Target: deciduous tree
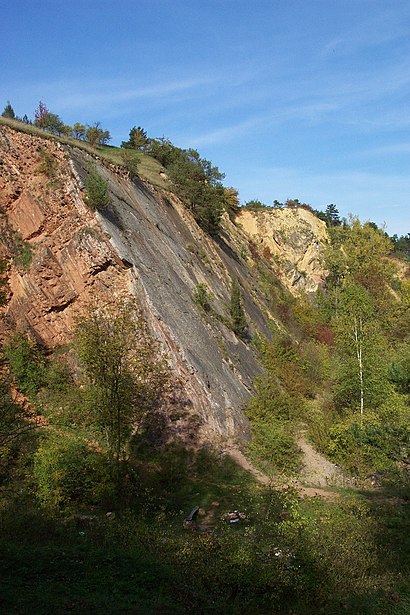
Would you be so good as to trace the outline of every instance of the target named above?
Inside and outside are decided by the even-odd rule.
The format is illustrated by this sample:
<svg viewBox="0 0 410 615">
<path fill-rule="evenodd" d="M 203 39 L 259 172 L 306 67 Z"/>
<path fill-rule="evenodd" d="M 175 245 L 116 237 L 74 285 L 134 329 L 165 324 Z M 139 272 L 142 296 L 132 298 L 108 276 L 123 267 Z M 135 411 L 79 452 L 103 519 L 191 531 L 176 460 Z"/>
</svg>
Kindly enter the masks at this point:
<svg viewBox="0 0 410 615">
<path fill-rule="evenodd" d="M 168 370 L 166 361 L 157 343 L 150 334 L 146 322 L 139 311 L 130 304 L 125 303 L 116 307 L 112 306 L 96 310 L 86 319 L 79 323 L 76 331 L 75 344 L 79 360 L 90 385 L 93 399 L 92 407 L 95 421 L 105 435 L 106 445 L 111 456 L 116 462 L 116 476 L 119 481 L 120 461 L 124 456 L 131 436 L 147 413 L 156 409 L 168 378 Z"/>
</svg>

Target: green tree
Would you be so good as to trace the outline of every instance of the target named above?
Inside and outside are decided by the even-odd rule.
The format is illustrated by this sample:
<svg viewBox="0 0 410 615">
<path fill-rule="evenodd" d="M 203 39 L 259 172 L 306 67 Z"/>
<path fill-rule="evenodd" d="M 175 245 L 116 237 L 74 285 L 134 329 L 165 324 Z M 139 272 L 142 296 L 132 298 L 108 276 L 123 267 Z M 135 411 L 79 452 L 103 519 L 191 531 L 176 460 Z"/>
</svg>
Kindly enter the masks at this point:
<svg viewBox="0 0 410 615">
<path fill-rule="evenodd" d="M 6 286 L 7 282 L 7 261 L 4 259 L 0 259 L 0 307 L 6 303 L 6 294 L 4 290 Z"/>
<path fill-rule="evenodd" d="M 241 293 L 238 281 L 236 278 L 232 280 L 230 306 L 229 311 L 231 322 L 232 329 L 239 338 L 245 339 L 247 331 L 247 324 L 244 309 L 243 309 Z"/>
<path fill-rule="evenodd" d="M 146 149 L 147 153 L 158 161 L 162 165 L 167 168 L 179 157 L 182 150 L 173 145 L 170 140 L 163 138 L 158 139 L 149 139 L 148 144 Z"/>
<path fill-rule="evenodd" d="M 92 397 L 92 410 L 96 425 L 102 430 L 110 456 L 116 461 L 116 476 L 118 485 L 120 478 L 120 461 L 124 458 L 128 444 L 132 435 L 149 412 L 153 412 L 159 405 L 163 391 L 168 379 L 168 370 L 166 360 L 162 355 L 158 343 L 151 337 L 146 323 L 141 314 L 129 304 L 122 304 L 117 307 L 108 307 L 94 312 L 89 318 L 78 325 L 75 337 L 75 345 L 80 363 L 88 380 Z"/>
<path fill-rule="evenodd" d="M 16 118 L 14 110 L 12 106 L 11 105 L 10 101 L 7 101 L 7 103 L 2 113 L 2 117 L 8 118 L 10 119 L 14 119 Z"/>
<path fill-rule="evenodd" d="M 334 227 L 330 228 L 331 244 L 325 252 L 325 265 L 329 272 L 327 280 L 327 290 L 329 302 L 333 302 L 335 313 L 337 312 L 337 306 L 343 287 L 351 283 L 364 287 L 374 302 L 374 306 L 378 313 L 386 319 L 391 311 L 394 300 L 390 288 L 396 266 L 387 258 L 392 249 L 392 242 L 380 229 L 376 229 L 368 222 L 362 224 L 357 218 L 351 217 L 348 224 L 341 227 Z"/>
<path fill-rule="evenodd" d="M 100 122 L 96 122 L 93 126 L 89 126 L 86 131 L 85 135 L 85 139 L 92 145 L 105 145 L 111 140 L 111 136 L 108 130 L 103 130 L 101 127 Z"/>
<path fill-rule="evenodd" d="M 211 306 L 210 302 L 212 298 L 212 296 L 206 283 L 199 283 L 195 288 L 193 294 L 193 299 L 194 303 L 200 307 L 200 308 L 206 312 L 211 312 Z"/>
<path fill-rule="evenodd" d="M 253 199 L 251 200 L 246 202 L 243 206 L 243 208 L 248 210 L 255 211 L 264 210 L 269 208 L 268 205 L 264 204 L 264 203 L 257 199 Z"/>
<path fill-rule="evenodd" d="M 240 210 L 238 192 L 235 188 L 231 187 L 224 187 L 224 208 L 227 212 L 231 220 L 234 220 L 236 216 Z"/>
<path fill-rule="evenodd" d="M 339 226 L 341 225 L 341 221 L 339 216 L 339 212 L 335 204 L 330 204 L 326 207 L 325 214 L 325 219 L 327 226 L 331 227 L 335 226 Z"/>
<path fill-rule="evenodd" d="M 374 304 L 369 294 L 363 286 L 354 283 L 350 283 L 344 286 L 340 298 L 338 318 L 335 322 L 337 351 L 339 368 L 336 373 L 335 396 L 337 403 L 342 407 L 358 405 L 360 409 L 360 419 L 362 424 L 365 409 L 375 409 L 383 402 L 386 396 L 390 391 L 387 374 L 387 346 L 386 341 L 380 331 L 379 323 L 376 318 Z"/>
<path fill-rule="evenodd" d="M 95 164 L 91 164 L 89 167 L 85 183 L 86 199 L 87 204 L 93 209 L 97 209 L 107 207 L 111 201 L 108 188 L 108 180 L 104 179 L 97 171 Z"/>
<path fill-rule="evenodd" d="M 212 235 L 217 235 L 220 229 L 220 222 L 224 207 L 225 192 L 220 180 L 225 176 L 209 161 L 201 158 L 196 150 L 190 149 L 188 150 L 178 150 L 173 161 L 168 168 L 168 173 L 178 195 L 184 202 L 187 208 L 191 210 L 196 221 L 205 231 Z"/>
<path fill-rule="evenodd" d="M 86 129 L 85 125 L 82 124 L 78 122 L 75 122 L 72 128 L 72 133 L 73 137 L 80 140 L 83 139 L 85 135 Z"/>
<path fill-rule="evenodd" d="M 65 134 L 66 126 L 59 116 L 56 114 L 50 112 L 43 118 L 43 128 L 48 131 L 54 134 L 60 135 Z"/>
<path fill-rule="evenodd" d="M 129 140 L 121 143 L 121 148 L 140 149 L 144 149 L 147 145 L 149 141 L 147 137 L 147 133 L 142 127 L 138 126 L 138 127 L 134 126 L 129 133 Z"/>
<path fill-rule="evenodd" d="M 55 511 L 68 510 L 73 507 L 78 510 L 79 505 L 90 505 L 97 504 L 113 495 L 107 461 L 102 454 L 97 451 L 81 438 L 73 434 L 51 432 L 44 437 L 34 456 L 33 476 L 36 486 L 36 494 L 42 505 L 47 508 Z"/>
</svg>

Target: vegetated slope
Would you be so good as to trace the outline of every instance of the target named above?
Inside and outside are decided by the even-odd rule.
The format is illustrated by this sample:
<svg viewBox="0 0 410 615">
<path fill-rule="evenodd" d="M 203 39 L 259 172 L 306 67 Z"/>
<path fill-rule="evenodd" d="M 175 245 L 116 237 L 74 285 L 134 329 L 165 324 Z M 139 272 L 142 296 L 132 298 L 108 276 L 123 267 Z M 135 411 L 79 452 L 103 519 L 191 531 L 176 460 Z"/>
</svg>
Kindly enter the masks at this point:
<svg viewBox="0 0 410 615">
<path fill-rule="evenodd" d="M 47 429 L 32 430 L 8 394 L 9 380 L 0 380 L 1 543 L 4 587 L 0 600 L 4 612 L 106 613 L 276 613 L 286 615 L 351 613 L 404 615 L 409 609 L 408 480 L 408 328 L 409 284 L 389 275 L 388 240 L 374 227 L 357 222 L 332 230 L 333 246 L 326 256 L 329 270 L 327 290 L 316 307 L 288 292 L 277 278 L 301 261 L 310 240 L 298 242 L 297 225 L 307 238 L 305 214 L 290 213 L 295 229 L 290 252 L 284 254 L 289 230 L 282 224 L 287 215 L 267 212 L 256 223 L 272 230 L 251 236 L 226 217 L 219 238 L 209 239 L 174 195 L 139 179 L 131 182 L 124 169 L 70 144 L 67 150 L 54 140 L 1 128 L 0 196 L 2 202 L 0 272 L 0 304 L 6 298 L 4 326 L 25 328 L 48 349 L 57 349 L 70 339 L 77 315 L 81 316 L 82 331 L 103 324 L 106 335 L 86 347 L 88 362 L 67 364 L 58 351 L 49 360 L 22 335 L 2 348 L 12 374 L 48 422 Z M 273 485 L 257 485 L 220 448 L 179 446 L 150 439 L 158 417 L 151 385 L 158 382 L 156 347 L 143 335 L 153 359 L 138 364 L 139 344 L 132 348 L 121 380 L 123 408 L 122 439 L 115 440 L 109 423 L 113 388 L 84 376 L 119 350 L 107 317 L 118 323 L 126 298 L 141 304 L 153 330 L 168 350 L 175 383 L 173 429 L 191 436 L 181 414 L 199 417 L 203 436 L 247 436 L 248 426 L 240 405 L 246 401 L 254 435 L 250 459 L 270 475 L 265 479 L 243 456 L 240 462 L 260 480 L 275 478 Z M 324 453 L 365 476 L 375 468 L 384 472 L 392 491 L 352 492 L 336 501 L 301 497 L 295 488 L 278 486 L 276 469 L 297 469 L 297 439 L 303 429 Z M 149 397 L 148 428 L 135 435 L 128 421 L 140 418 L 137 403 L 128 414 L 128 401 L 138 399 L 138 368 L 147 366 L 156 380 L 143 382 L 140 393 Z M 363 331 L 364 410 L 361 418 L 354 332 L 366 316 L 366 327 Z M 232 297 L 237 295 L 237 278 L 248 325 L 243 329 L 239 310 L 232 310 Z M 202 507 L 189 532 L 183 529 L 183 520 L 194 507 Z M 235 510 L 245 513 L 236 524 L 229 524 L 226 513 Z M 135 319 L 124 329 L 136 345 Z M 323 469 L 324 459 L 312 456 L 321 478 Z M 398 350 L 389 366 L 387 359 L 393 341 Z M 280 238 L 280 255 L 267 242 Z M 93 212 L 91 195 L 101 192 Z M 306 288 L 314 290 L 305 267 Z M 91 192 L 89 177 L 100 178 Z M 89 311 L 108 303 L 108 311 Z M 122 335 L 120 349 L 130 350 Z M 253 375 L 256 396 L 250 398 Z M 75 351 L 80 359 L 77 330 Z M 291 272 L 287 284 L 299 278 Z M 223 450 L 233 450 L 225 440 Z"/>
<path fill-rule="evenodd" d="M 26 328 L 46 347 L 55 348 L 68 341 L 76 318 L 93 304 L 102 304 L 116 297 L 134 297 L 142 306 L 152 328 L 166 348 L 185 395 L 185 406 L 200 417 L 205 432 L 243 439 L 249 437 L 248 422 L 241 410 L 251 391 L 254 377 L 260 371 L 251 339 L 255 334 L 270 335 L 269 325 L 282 326 L 275 309 L 274 291 L 283 303 L 286 293 L 274 273 L 272 258 L 255 239 L 225 217 L 224 230 L 218 239 L 212 239 L 199 228 L 191 214 L 171 192 L 158 189 L 140 179 L 131 180 L 125 170 L 79 148 L 35 135 L 21 133 L 4 126 L 0 128 L 0 146 L 2 159 L 0 192 L 4 209 L 1 217 L 3 254 L 10 259 L 9 279 L 10 295 L 6 311 L 8 319 L 20 328 Z M 84 203 L 84 187 L 91 164 L 108 184 L 109 204 L 94 211 Z M 243 341 L 231 330 L 229 312 L 230 293 L 233 280 L 238 280 L 249 328 L 249 337 Z M 324 238 L 323 228 L 317 235 L 318 220 L 303 211 L 303 218 L 293 212 L 294 232 L 298 233 L 298 224 L 310 233 L 315 259 L 319 261 Z M 206 289 L 210 310 L 203 309 L 192 301 L 198 288 Z M 302 273 L 312 290 L 318 280 L 318 267 L 310 280 L 305 268 Z M 29 254 L 29 262 L 19 265 L 19 254 L 22 250 Z M 282 246 L 282 259 L 286 251 L 285 241 Z M 293 244 L 289 249 L 294 257 L 295 248 Z"/>
</svg>

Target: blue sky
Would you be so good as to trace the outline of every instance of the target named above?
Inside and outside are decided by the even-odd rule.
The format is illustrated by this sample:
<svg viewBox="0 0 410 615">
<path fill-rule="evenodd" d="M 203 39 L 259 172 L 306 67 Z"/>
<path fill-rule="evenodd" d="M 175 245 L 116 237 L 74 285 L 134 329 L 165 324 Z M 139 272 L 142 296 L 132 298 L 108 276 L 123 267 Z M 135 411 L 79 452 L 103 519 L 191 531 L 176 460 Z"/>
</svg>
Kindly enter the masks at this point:
<svg viewBox="0 0 410 615">
<path fill-rule="evenodd" d="M 180 147 L 194 147 L 226 173 L 225 184 L 238 188 L 242 202 L 256 197 L 269 205 L 276 199 L 298 198 L 321 210 L 333 202 L 344 217 L 351 213 L 380 224 L 385 222 L 388 233 L 410 233 L 410 0 L 155 0 L 2 0 L 0 27 L 0 106 L 10 100 L 17 114 L 32 117 L 40 99 L 67 123 L 100 121 L 111 133 L 115 145 L 127 138 L 130 127 L 141 124 L 153 138 L 164 136 Z"/>
</svg>

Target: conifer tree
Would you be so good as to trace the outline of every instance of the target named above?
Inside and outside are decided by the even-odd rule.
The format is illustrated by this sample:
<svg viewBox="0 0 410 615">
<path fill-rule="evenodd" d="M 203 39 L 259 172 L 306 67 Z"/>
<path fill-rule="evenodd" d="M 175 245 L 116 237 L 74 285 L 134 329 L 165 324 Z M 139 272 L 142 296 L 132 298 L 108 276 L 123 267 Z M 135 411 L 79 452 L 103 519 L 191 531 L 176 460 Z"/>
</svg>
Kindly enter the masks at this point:
<svg viewBox="0 0 410 615">
<path fill-rule="evenodd" d="M 10 103 L 10 101 L 7 101 L 7 105 L 5 107 L 3 111 L 2 116 L 3 117 L 11 119 L 15 119 L 15 113 L 13 108 Z"/>
<path fill-rule="evenodd" d="M 242 339 L 244 339 L 246 335 L 247 325 L 245 314 L 243 308 L 240 288 L 237 279 L 233 279 L 232 282 L 231 292 L 230 311 L 231 324 L 232 328 L 236 335 Z"/>
</svg>

